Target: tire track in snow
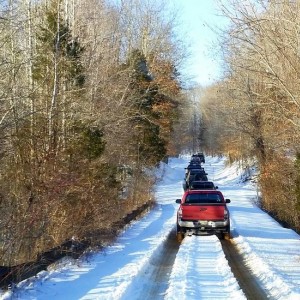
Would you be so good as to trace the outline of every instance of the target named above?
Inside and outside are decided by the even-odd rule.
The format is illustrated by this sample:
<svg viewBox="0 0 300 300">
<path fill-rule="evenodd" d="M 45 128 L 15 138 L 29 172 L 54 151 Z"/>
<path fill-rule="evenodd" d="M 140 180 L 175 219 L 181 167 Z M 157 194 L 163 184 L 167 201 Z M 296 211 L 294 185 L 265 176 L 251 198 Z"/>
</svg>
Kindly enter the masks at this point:
<svg viewBox="0 0 300 300">
<path fill-rule="evenodd" d="M 170 278 L 170 284 L 165 297 L 166 300 L 187 299 L 232 299 L 241 300 L 246 298 L 231 270 L 226 259 L 219 240 L 215 235 L 207 236 L 193 236 L 185 237 L 181 245 L 176 258 Z"/>
<path fill-rule="evenodd" d="M 151 258 L 132 283 L 128 290 L 122 297 L 123 300 L 129 299 L 129 295 L 131 300 L 137 300 L 141 299 L 146 300 L 160 300 L 164 299 L 165 294 L 169 284 L 169 279 L 176 256 L 180 245 L 177 241 L 176 236 L 176 232 L 175 227 L 169 234 L 166 240 L 152 256 Z M 134 294 L 134 297 L 131 296 Z"/>
<path fill-rule="evenodd" d="M 266 293 L 261 286 L 257 281 L 256 277 L 252 274 L 251 270 L 247 267 L 243 258 L 236 248 L 233 242 L 228 240 L 222 240 L 221 242 L 223 250 L 233 273 L 235 276 L 239 284 L 246 296 L 248 300 L 255 300 L 259 299 L 264 300 L 269 298 Z"/>
</svg>

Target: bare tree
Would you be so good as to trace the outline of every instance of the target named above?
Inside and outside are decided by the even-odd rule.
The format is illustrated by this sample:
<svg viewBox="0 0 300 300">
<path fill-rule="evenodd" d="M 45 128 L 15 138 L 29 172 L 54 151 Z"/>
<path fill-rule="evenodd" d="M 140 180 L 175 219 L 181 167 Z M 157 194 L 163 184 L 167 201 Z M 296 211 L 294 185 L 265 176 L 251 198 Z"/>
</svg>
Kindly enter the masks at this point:
<svg viewBox="0 0 300 300">
<path fill-rule="evenodd" d="M 221 12 L 228 18 L 230 25 L 226 30 L 221 31 L 221 44 L 223 51 L 226 68 L 225 78 L 221 85 L 221 95 L 214 98 L 219 98 L 218 106 L 222 106 L 224 127 L 230 129 L 233 135 L 225 135 L 227 143 L 222 142 L 224 149 L 228 149 L 228 144 L 236 150 L 235 158 L 241 158 L 243 153 L 257 158 L 261 172 L 261 179 L 260 183 L 263 195 L 263 206 L 284 220 L 288 220 L 292 226 L 298 226 L 299 211 L 294 191 L 296 179 L 290 156 L 299 152 L 299 121 L 300 117 L 298 80 L 299 76 L 298 42 L 299 28 L 299 3 L 292 1 L 269 1 L 258 0 L 254 1 L 221 1 Z M 289 186 L 289 201 L 281 192 L 287 190 L 282 184 L 283 182 Z M 288 202 L 292 208 L 289 213 L 285 208 Z M 247 151 L 241 151 L 240 146 L 246 147 Z M 206 110 L 210 114 L 214 113 L 212 109 Z M 283 168 L 278 168 L 279 161 Z M 241 141 L 237 142 L 240 135 Z"/>
</svg>

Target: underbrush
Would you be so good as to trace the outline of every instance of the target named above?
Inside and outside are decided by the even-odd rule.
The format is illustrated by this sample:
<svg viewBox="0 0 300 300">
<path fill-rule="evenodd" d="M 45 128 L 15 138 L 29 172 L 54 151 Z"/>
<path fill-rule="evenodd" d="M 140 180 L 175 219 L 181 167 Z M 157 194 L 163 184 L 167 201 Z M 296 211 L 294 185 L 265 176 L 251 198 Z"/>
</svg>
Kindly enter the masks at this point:
<svg viewBox="0 0 300 300">
<path fill-rule="evenodd" d="M 7 169 L 4 176 L 0 177 L 0 210 L 1 214 L 0 227 L 0 282 L 8 273 L 21 274 L 31 274 L 32 270 L 43 268 L 49 264 L 65 255 L 76 257 L 88 247 L 100 247 L 117 236 L 120 229 L 143 212 L 153 205 L 152 188 L 155 180 L 151 174 L 139 171 L 131 176 L 127 183 L 127 192 L 125 196 L 120 194 L 122 184 L 116 180 L 115 169 L 108 165 L 97 162 L 89 164 L 89 168 L 83 164 L 73 169 L 49 165 L 45 165 L 41 173 L 35 172 L 34 182 L 29 184 L 26 178 L 27 174 L 11 169 Z"/>
<path fill-rule="evenodd" d="M 282 156 L 280 157 L 274 157 L 259 171 L 255 164 L 251 164 L 244 166 L 240 165 L 241 170 L 240 181 L 245 182 L 249 180 L 257 185 L 259 192 L 259 196 L 256 203 L 257 205 L 280 223 L 284 227 L 292 229 L 299 233 L 300 231 L 300 209 L 297 191 L 299 184 L 299 179 L 300 170 L 292 159 Z"/>
</svg>

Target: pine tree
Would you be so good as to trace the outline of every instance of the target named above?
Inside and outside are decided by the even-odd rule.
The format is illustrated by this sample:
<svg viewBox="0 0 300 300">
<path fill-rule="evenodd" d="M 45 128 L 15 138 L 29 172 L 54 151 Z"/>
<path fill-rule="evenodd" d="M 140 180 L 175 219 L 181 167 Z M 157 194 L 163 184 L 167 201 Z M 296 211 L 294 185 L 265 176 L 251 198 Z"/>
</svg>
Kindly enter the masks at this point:
<svg viewBox="0 0 300 300">
<path fill-rule="evenodd" d="M 131 86 L 133 105 L 134 109 L 132 112 L 132 120 L 134 131 L 134 143 L 138 145 L 138 159 L 148 165 L 154 165 L 160 161 L 166 154 L 166 141 L 163 140 L 160 135 L 159 114 L 154 109 L 155 104 L 159 101 L 159 91 L 157 86 L 153 83 L 153 79 L 150 73 L 145 56 L 138 50 L 133 50 L 129 58 L 126 66 L 130 68 L 132 79 Z"/>
<path fill-rule="evenodd" d="M 33 78 L 41 88 L 40 93 L 43 99 L 42 104 L 46 109 L 47 113 L 48 141 L 48 150 L 54 151 L 58 146 L 58 140 L 62 141 L 60 146 L 64 148 L 66 136 L 68 129 L 67 119 L 69 114 L 71 114 L 70 108 L 70 104 L 75 101 L 76 97 L 83 86 L 85 79 L 81 62 L 81 57 L 84 50 L 81 46 L 77 38 L 72 37 L 71 30 L 61 16 L 60 0 L 53 0 L 50 4 L 45 13 L 45 22 L 40 27 L 37 37 L 37 55 L 33 67 Z"/>
</svg>

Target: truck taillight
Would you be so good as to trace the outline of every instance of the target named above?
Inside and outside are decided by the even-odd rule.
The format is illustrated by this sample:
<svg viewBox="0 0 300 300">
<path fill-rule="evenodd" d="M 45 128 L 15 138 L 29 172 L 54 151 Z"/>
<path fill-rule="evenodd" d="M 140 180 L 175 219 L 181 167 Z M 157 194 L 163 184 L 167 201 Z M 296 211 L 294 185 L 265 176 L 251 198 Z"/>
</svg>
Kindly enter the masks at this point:
<svg viewBox="0 0 300 300">
<path fill-rule="evenodd" d="M 228 218 L 228 211 L 225 207 L 224 212 L 224 219 L 227 220 Z"/>
<path fill-rule="evenodd" d="M 180 218 L 181 220 L 182 216 L 182 210 L 180 207 L 178 210 L 178 218 Z"/>
</svg>

